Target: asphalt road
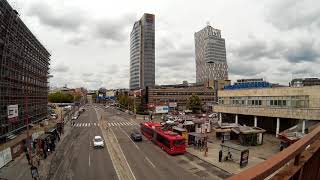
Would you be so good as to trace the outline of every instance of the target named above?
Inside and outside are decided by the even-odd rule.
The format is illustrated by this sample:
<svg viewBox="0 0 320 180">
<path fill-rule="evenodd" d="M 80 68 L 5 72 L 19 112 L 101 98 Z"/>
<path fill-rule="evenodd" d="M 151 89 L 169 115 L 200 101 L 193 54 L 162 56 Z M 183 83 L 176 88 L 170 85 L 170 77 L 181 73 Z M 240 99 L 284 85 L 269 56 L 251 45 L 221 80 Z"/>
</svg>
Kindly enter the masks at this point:
<svg viewBox="0 0 320 180">
<path fill-rule="evenodd" d="M 113 123 L 117 125 L 110 127 L 113 131 L 123 151 L 136 179 L 142 180 L 145 179 L 184 179 L 197 179 L 197 176 L 195 176 L 186 171 L 182 168 L 172 159 L 172 157 L 153 144 L 149 141 L 145 139 L 141 142 L 133 142 L 130 138 L 130 133 L 135 129 L 139 129 L 138 124 L 130 125 L 134 122 L 123 118 L 118 115 L 107 112 L 106 113 L 109 118 L 107 119 L 109 123 Z"/>
<path fill-rule="evenodd" d="M 58 180 L 63 180 L 70 179 L 81 180 L 118 179 L 110 157 L 106 148 L 94 149 L 92 139 L 97 135 L 102 136 L 101 130 L 99 126 L 97 116 L 95 110 L 91 107 L 87 107 L 85 112 L 81 114 L 79 118 L 75 122 L 75 126 L 72 128 L 70 137 L 66 138 L 65 139 L 63 150 L 64 153 L 62 154 L 57 153 L 56 159 L 62 159 L 56 162 L 51 179 Z"/>
<path fill-rule="evenodd" d="M 81 115 L 72 128 L 70 135 L 63 140 L 61 148 L 57 153 L 51 169 L 51 179 L 58 180 L 72 179 L 77 180 L 87 180 L 118 179 L 119 175 L 119 165 L 126 168 L 132 179 L 137 180 L 146 180 L 150 179 L 155 180 L 181 179 L 185 180 L 210 179 L 222 179 L 217 174 L 215 169 L 208 169 L 209 165 L 205 163 L 205 167 L 202 167 L 203 162 L 187 155 L 182 155 L 172 156 L 163 151 L 156 145 L 144 138 L 142 142 L 135 142 L 131 140 L 130 133 L 135 129 L 139 129 L 138 122 L 134 121 L 130 115 L 112 108 L 106 109 L 100 105 L 91 105 L 86 107 L 87 110 Z M 96 134 L 102 137 L 110 137 L 108 136 L 103 136 L 101 130 L 110 134 L 116 141 L 106 141 L 106 143 L 117 143 L 111 147 L 117 147 L 116 152 L 112 151 L 108 151 L 109 146 L 101 149 L 94 149 L 92 143 L 93 138 Z M 121 154 L 121 161 L 111 161 L 110 155 L 114 158 L 114 154 Z M 108 124 L 109 130 L 102 128 L 103 124 Z"/>
</svg>

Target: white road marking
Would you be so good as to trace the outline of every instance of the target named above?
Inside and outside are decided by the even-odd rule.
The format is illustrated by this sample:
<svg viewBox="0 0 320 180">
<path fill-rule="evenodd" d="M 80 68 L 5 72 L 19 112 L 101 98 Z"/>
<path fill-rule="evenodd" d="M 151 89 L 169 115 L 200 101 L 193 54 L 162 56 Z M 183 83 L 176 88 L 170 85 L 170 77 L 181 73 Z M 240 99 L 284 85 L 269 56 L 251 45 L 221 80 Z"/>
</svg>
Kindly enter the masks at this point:
<svg viewBox="0 0 320 180">
<path fill-rule="evenodd" d="M 90 159 L 90 152 L 89 154 L 89 158 L 88 162 L 89 168 L 91 164 Z"/>
<path fill-rule="evenodd" d="M 90 123 L 88 123 L 88 127 L 90 127 Z"/>
<path fill-rule="evenodd" d="M 87 127 L 87 123 L 85 123 L 85 127 Z"/>
<path fill-rule="evenodd" d="M 130 139 L 130 140 L 135 146 L 139 151 L 140 149 L 137 145 L 129 136 L 121 127 L 119 128 L 122 132 L 123 133 Z"/>
<path fill-rule="evenodd" d="M 151 160 L 147 157 L 145 157 L 146 160 L 150 163 L 153 168 L 157 167 L 151 162 Z"/>
<path fill-rule="evenodd" d="M 126 157 L 123 152 L 118 140 L 115 135 L 112 129 L 111 130 L 111 131 L 113 135 L 116 140 L 118 145 L 119 145 L 119 148 L 122 154 L 127 165 L 128 166 L 131 173 L 134 179 L 135 180 L 136 180 L 136 178 L 126 158 Z"/>
</svg>

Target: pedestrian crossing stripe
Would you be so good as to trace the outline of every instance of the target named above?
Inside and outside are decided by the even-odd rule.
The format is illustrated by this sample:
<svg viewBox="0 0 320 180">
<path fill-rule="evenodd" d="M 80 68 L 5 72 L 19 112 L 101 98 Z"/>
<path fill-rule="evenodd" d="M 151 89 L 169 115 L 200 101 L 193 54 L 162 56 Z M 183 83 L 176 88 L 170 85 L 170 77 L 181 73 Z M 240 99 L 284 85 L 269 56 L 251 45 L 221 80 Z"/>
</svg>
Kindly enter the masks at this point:
<svg viewBox="0 0 320 180">
<path fill-rule="evenodd" d="M 112 126 L 132 126 L 137 125 L 137 123 L 131 122 L 110 122 L 109 121 L 108 126 L 114 127 Z"/>
<path fill-rule="evenodd" d="M 108 122 L 108 126 L 110 127 L 119 126 L 133 126 L 138 125 L 137 123 L 133 122 Z M 99 127 L 99 123 L 76 123 L 75 122 L 74 127 Z"/>
</svg>

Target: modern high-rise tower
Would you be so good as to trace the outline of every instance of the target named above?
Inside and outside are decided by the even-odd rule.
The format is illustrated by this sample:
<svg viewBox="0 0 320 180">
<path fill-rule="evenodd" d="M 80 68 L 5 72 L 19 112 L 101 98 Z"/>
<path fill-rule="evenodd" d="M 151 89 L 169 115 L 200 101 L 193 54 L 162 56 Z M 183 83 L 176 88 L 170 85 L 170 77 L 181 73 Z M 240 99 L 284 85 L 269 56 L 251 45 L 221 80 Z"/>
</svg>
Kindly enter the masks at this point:
<svg viewBox="0 0 320 180">
<path fill-rule="evenodd" d="M 228 67 L 226 58 L 226 54 L 225 39 L 221 38 L 221 31 L 212 27 L 208 25 L 198 32 L 196 32 L 194 36 L 195 38 L 196 72 L 196 82 L 201 83 L 206 82 L 210 80 L 228 80 Z"/>
<path fill-rule="evenodd" d="M 140 20 L 135 22 L 132 30 L 130 36 L 130 76 L 129 89 L 142 89 L 148 86 L 155 86 L 155 16 L 152 14 L 147 14 L 145 13 Z"/>
</svg>

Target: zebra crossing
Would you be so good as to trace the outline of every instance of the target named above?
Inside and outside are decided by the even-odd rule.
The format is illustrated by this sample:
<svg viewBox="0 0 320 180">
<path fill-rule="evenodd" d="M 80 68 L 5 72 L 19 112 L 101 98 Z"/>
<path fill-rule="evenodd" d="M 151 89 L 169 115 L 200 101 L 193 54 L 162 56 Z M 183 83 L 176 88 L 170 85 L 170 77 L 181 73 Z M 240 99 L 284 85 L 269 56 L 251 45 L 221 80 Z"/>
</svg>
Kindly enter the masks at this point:
<svg viewBox="0 0 320 180">
<path fill-rule="evenodd" d="M 133 126 L 138 125 L 137 123 L 133 122 L 108 122 L 108 126 L 110 127 L 117 126 Z M 76 123 L 72 126 L 77 127 L 98 127 L 100 126 L 99 123 Z"/>
<path fill-rule="evenodd" d="M 133 126 L 138 124 L 134 122 L 109 122 L 108 125 L 109 127 L 118 126 Z"/>
<path fill-rule="evenodd" d="M 94 127 L 97 126 L 95 127 L 99 127 L 99 124 L 97 123 L 76 123 L 75 122 L 74 127 L 92 127 L 90 126 Z"/>
</svg>

